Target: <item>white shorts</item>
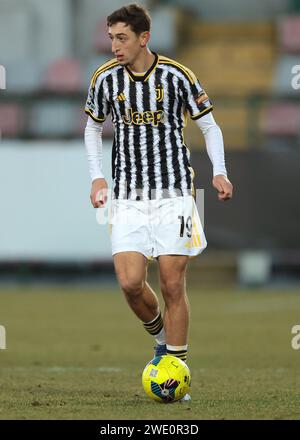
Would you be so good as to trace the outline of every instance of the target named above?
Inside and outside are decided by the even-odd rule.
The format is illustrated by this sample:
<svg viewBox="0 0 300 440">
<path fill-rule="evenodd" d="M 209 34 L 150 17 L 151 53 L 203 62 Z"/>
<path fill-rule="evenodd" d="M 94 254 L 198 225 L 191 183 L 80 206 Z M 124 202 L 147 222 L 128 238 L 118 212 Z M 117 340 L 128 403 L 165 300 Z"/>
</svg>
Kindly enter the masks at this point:
<svg viewBox="0 0 300 440">
<path fill-rule="evenodd" d="M 139 252 L 149 259 L 157 257 L 161 255 L 186 255 L 192 257 L 201 253 L 207 245 L 206 239 L 203 230 L 196 205 L 193 196 L 182 196 L 180 197 L 168 198 L 156 200 L 138 201 L 117 199 L 111 200 L 110 227 L 112 247 L 112 255 L 120 252 L 131 251 Z"/>
</svg>

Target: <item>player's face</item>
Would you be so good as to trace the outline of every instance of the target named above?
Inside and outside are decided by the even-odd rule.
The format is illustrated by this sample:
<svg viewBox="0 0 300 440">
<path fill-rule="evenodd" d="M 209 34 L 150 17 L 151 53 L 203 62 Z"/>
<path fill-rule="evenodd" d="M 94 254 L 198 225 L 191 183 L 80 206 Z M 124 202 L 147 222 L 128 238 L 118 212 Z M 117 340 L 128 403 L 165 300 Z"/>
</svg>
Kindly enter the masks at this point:
<svg viewBox="0 0 300 440">
<path fill-rule="evenodd" d="M 109 27 L 108 30 L 109 36 L 112 42 L 112 51 L 121 65 L 133 64 L 143 49 L 146 45 L 149 39 L 149 32 L 144 32 L 139 35 L 132 31 L 130 26 L 128 26 L 124 23 L 120 22 Z"/>
</svg>

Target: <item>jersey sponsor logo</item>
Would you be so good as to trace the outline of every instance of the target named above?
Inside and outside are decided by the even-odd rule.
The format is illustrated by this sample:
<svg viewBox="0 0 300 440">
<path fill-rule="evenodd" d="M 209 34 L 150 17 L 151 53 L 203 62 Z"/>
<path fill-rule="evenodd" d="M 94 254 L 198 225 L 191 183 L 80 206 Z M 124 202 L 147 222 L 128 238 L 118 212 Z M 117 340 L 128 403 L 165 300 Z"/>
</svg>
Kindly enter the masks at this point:
<svg viewBox="0 0 300 440">
<path fill-rule="evenodd" d="M 164 97 L 164 90 L 162 86 L 163 85 L 158 85 L 156 89 L 155 88 L 156 92 L 156 99 L 158 102 L 162 102 L 162 101 Z"/>
<path fill-rule="evenodd" d="M 128 125 L 134 124 L 137 125 L 144 125 L 142 124 L 151 125 L 157 127 L 158 125 L 159 124 L 164 122 L 164 113 L 162 110 L 154 111 L 145 111 L 140 113 L 138 112 L 133 112 L 132 108 L 128 108 L 130 109 L 126 109 L 126 115 L 123 116 L 123 122 Z"/>
<path fill-rule="evenodd" d="M 87 109 L 91 110 L 93 112 L 95 111 L 95 107 L 94 103 L 90 100 L 88 100 L 86 105 L 87 107 Z"/>
</svg>

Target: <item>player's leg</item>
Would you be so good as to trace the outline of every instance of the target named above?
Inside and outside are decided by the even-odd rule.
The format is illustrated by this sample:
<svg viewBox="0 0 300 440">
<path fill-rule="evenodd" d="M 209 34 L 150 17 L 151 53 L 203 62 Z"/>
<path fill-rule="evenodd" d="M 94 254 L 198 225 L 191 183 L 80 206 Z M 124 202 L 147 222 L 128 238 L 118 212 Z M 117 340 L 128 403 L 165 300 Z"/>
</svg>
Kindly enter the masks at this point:
<svg viewBox="0 0 300 440">
<path fill-rule="evenodd" d="M 182 255 L 162 255 L 158 257 L 161 290 L 165 301 L 164 322 L 165 332 L 166 330 L 167 353 L 186 361 L 188 345 L 189 313 L 189 304 L 186 292 L 186 281 L 185 277 L 188 260 L 188 256 Z M 190 394 L 186 394 L 179 402 L 183 403 L 192 401 Z"/>
<path fill-rule="evenodd" d="M 186 269 L 189 257 L 197 255 L 202 252 L 207 244 L 193 196 L 186 196 L 161 200 L 157 207 L 156 223 L 153 226 L 155 241 L 155 247 L 154 256 L 158 257 L 161 288 L 165 303 L 164 325 L 166 332 L 167 345 L 170 353 L 176 354 L 184 360 L 186 358 L 189 321 L 189 305 L 186 290 L 185 279 Z"/>
<path fill-rule="evenodd" d="M 163 297 L 165 302 L 164 321 L 164 325 L 166 333 L 167 351 L 183 360 L 186 360 L 188 339 L 189 319 L 189 304 L 186 289 L 186 281 L 185 277 L 188 260 L 188 256 L 182 255 L 162 255 L 158 257 L 160 284 Z"/>
<path fill-rule="evenodd" d="M 161 345 L 165 345 L 165 333 L 163 325 L 163 321 L 160 310 L 158 298 L 153 290 L 146 280 L 147 276 L 147 260 L 143 254 L 138 252 L 120 252 L 113 255 L 116 274 L 121 288 L 130 307 L 136 315 L 142 322 L 147 332 L 154 336 L 157 343 Z"/>
</svg>

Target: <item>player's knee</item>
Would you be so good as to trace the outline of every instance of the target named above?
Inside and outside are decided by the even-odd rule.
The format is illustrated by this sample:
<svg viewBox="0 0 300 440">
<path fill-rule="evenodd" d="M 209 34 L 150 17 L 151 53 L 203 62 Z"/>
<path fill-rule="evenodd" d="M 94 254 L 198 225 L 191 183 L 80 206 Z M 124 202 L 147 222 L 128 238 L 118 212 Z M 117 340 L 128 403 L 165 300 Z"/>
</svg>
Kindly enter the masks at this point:
<svg viewBox="0 0 300 440">
<path fill-rule="evenodd" d="M 184 281 L 179 278 L 175 279 L 167 279 L 163 281 L 161 281 L 161 289 L 166 302 L 169 300 L 173 302 L 174 301 L 180 301 L 181 298 L 184 291 Z"/>
<path fill-rule="evenodd" d="M 136 301 L 141 297 L 143 290 L 144 285 L 144 281 L 140 279 L 136 278 L 131 278 L 125 277 L 121 279 L 120 280 L 120 284 L 121 288 L 125 295 L 128 301 L 132 302 Z"/>
</svg>

